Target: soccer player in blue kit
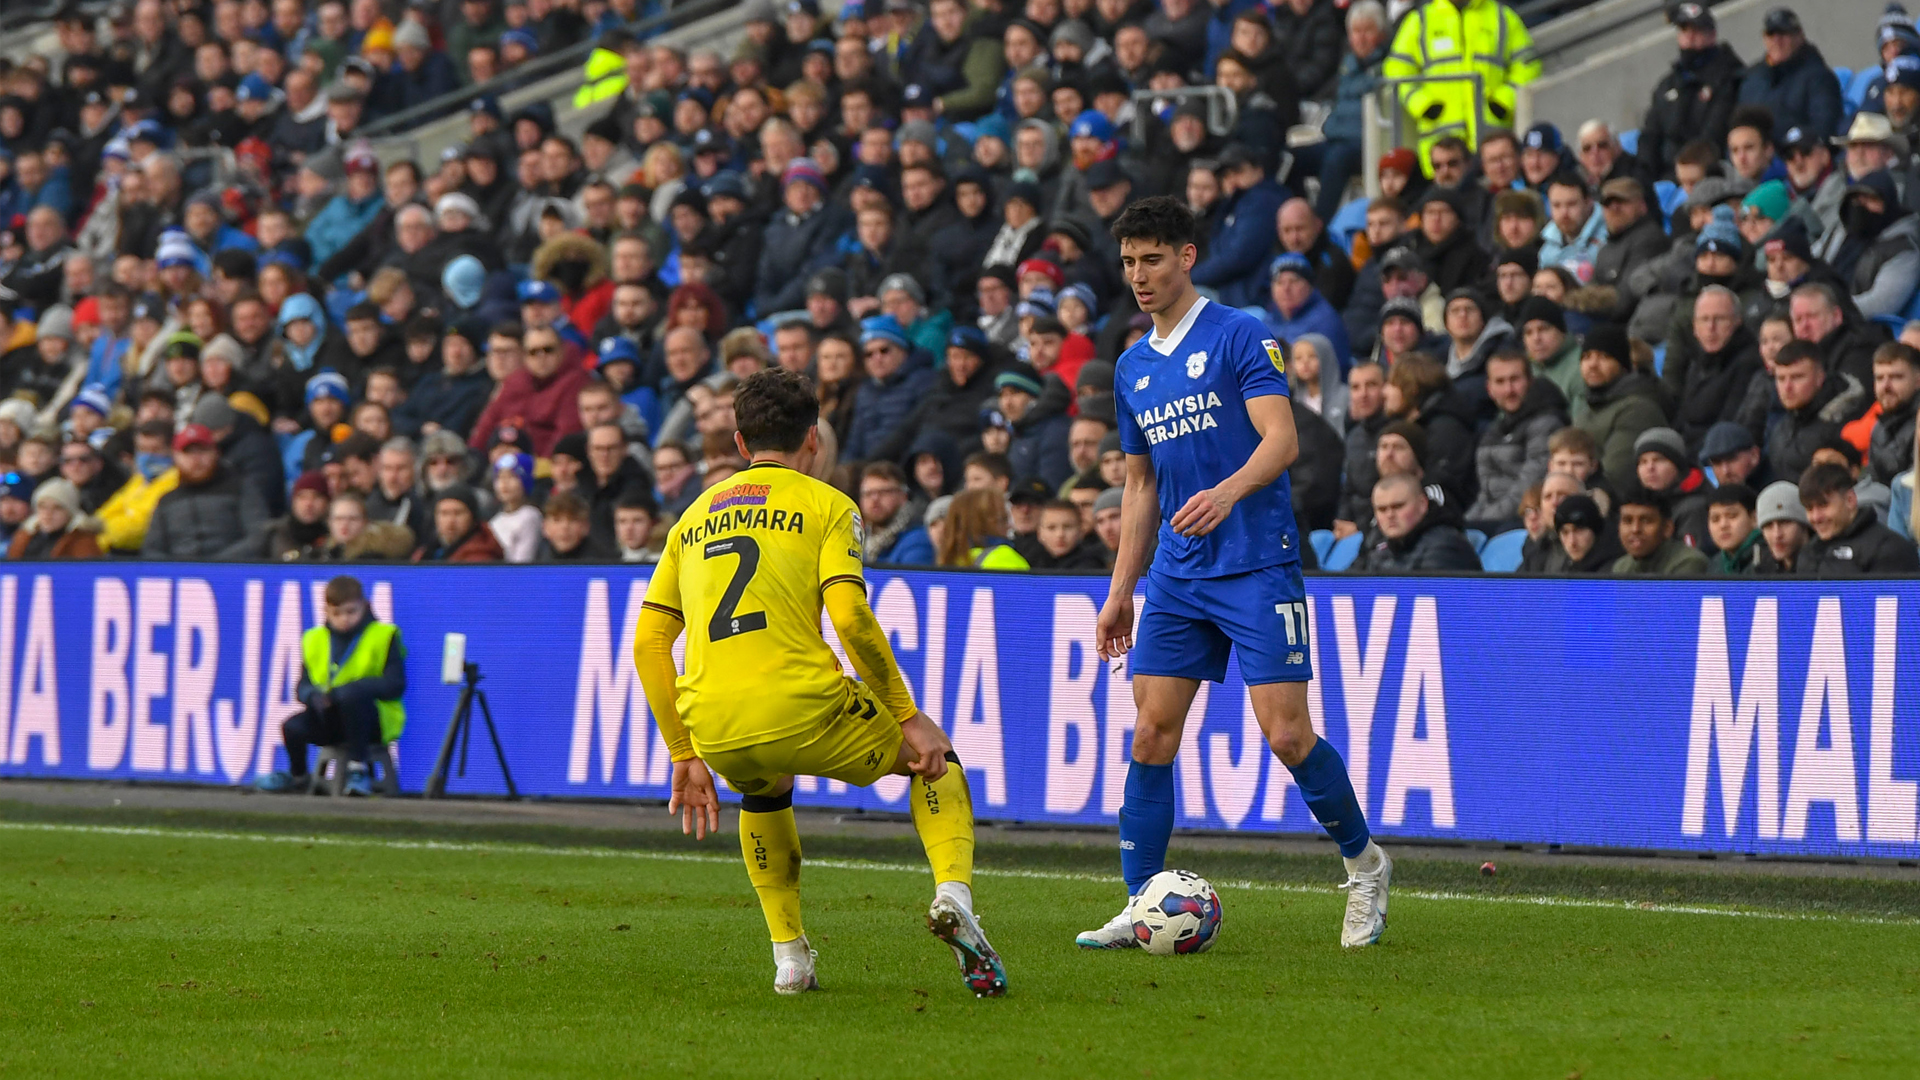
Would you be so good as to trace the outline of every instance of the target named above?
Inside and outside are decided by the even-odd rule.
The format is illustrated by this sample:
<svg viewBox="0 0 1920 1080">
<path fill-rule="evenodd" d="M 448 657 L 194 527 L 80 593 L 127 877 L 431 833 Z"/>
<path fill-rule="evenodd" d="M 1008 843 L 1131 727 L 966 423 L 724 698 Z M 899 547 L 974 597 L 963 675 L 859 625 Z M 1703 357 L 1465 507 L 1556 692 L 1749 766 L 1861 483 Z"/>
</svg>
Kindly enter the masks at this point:
<svg viewBox="0 0 1920 1080">
<path fill-rule="evenodd" d="M 1186 717 L 1202 680 L 1224 681 L 1230 649 L 1236 651 L 1258 723 L 1274 753 L 1290 771 L 1312 813 L 1339 846 L 1350 878 L 1341 941 L 1347 947 L 1371 945 L 1385 929 L 1391 862 L 1374 842 L 1340 754 L 1314 732 L 1307 707 L 1310 627 L 1286 469 L 1299 454 L 1285 375 L 1285 349 L 1256 318 L 1199 296 L 1189 276 L 1197 256 L 1194 216 L 1174 198 L 1152 197 L 1128 206 L 1112 226 L 1126 278 L 1154 331 L 1121 354 L 1114 374 L 1121 447 L 1126 456 L 1121 538 L 1109 593 L 1096 625 L 1099 654 L 1110 662 L 1130 652 L 1137 720 L 1119 820 L 1121 863 L 1130 901 L 1117 917 L 1076 939 L 1086 949 L 1136 947 L 1131 900 L 1164 865 L 1175 814 L 1173 765 Z M 1145 572 L 1145 605 L 1135 638 L 1134 592 Z"/>
</svg>

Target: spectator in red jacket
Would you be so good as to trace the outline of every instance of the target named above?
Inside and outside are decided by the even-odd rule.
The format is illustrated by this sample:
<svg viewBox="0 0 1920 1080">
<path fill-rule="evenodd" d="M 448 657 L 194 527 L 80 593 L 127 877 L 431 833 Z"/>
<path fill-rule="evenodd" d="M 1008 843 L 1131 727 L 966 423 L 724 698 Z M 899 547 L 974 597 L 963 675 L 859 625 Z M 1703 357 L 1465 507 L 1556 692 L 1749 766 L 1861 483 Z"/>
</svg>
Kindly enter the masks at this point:
<svg viewBox="0 0 1920 1080">
<path fill-rule="evenodd" d="M 580 429 L 576 394 L 590 377 L 579 365 L 564 364 L 564 346 L 557 331 L 551 327 L 538 326 L 527 329 L 524 342 L 525 364 L 502 382 L 499 393 L 481 414 L 469 437 L 469 445 L 478 450 L 485 449 L 493 432 L 505 423 L 522 429 L 531 439 L 535 456 L 548 457 L 557 439 Z"/>
</svg>

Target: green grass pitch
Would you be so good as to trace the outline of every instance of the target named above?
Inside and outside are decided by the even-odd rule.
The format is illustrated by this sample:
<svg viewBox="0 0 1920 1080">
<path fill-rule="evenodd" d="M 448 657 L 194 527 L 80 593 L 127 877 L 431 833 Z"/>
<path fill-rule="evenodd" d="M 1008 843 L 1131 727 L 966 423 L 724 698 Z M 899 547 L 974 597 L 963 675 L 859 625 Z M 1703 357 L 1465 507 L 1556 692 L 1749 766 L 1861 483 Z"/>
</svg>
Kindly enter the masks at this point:
<svg viewBox="0 0 1920 1080">
<path fill-rule="evenodd" d="M 1073 932 L 1105 919 L 1117 901 L 1105 850 L 983 848 L 977 905 L 1011 972 L 1009 999 L 975 1001 L 921 921 L 931 882 L 909 842 L 811 842 L 804 902 L 826 992 L 790 999 L 771 994 L 771 953 L 730 832 L 700 848 L 671 839 L 257 819 L 140 829 L 105 819 L 49 821 L 9 808 L 0 828 L 0 1076 L 280 1076 L 1155 1077 L 1585 1077 L 1914 1076 L 1920 1038 L 1920 886 L 1906 882 L 1838 882 L 1546 869 L 1479 879 L 1471 864 L 1403 861 L 1384 943 L 1355 953 L 1338 948 L 1337 859 L 1175 853 L 1175 862 L 1214 877 L 1226 904 L 1223 937 L 1208 955 L 1177 958 L 1075 951 Z"/>
</svg>

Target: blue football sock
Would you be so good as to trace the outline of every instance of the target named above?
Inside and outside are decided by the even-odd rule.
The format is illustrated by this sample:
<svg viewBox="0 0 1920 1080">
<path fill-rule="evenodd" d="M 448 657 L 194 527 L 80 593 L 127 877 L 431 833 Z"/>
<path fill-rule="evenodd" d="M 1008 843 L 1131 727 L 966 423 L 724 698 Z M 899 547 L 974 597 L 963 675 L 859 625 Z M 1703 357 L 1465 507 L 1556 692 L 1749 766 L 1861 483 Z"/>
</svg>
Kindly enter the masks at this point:
<svg viewBox="0 0 1920 1080">
<path fill-rule="evenodd" d="M 1126 780 L 1123 804 L 1119 813 L 1122 871 L 1130 896 L 1137 894 L 1149 879 L 1164 869 L 1167 849 L 1174 820 L 1174 781 L 1172 765 L 1151 765 L 1132 761 Z"/>
<path fill-rule="evenodd" d="M 1357 857 L 1365 850 L 1370 840 L 1369 830 L 1341 756 L 1326 740 L 1320 739 L 1299 766 L 1288 766 L 1301 791 L 1306 805 L 1347 858 Z"/>
</svg>

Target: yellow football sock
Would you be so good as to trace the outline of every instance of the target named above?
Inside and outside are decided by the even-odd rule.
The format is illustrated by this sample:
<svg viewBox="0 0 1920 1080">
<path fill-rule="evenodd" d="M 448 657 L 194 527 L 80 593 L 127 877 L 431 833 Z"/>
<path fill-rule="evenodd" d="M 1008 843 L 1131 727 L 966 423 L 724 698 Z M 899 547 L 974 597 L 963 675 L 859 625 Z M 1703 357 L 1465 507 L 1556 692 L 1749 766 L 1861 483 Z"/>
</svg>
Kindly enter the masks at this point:
<svg viewBox="0 0 1920 1080">
<path fill-rule="evenodd" d="M 928 856 L 936 884 L 956 882 L 970 887 L 975 843 L 974 820 L 969 789 L 965 775 L 956 755 L 948 754 L 949 768 L 941 779 L 930 783 L 916 775 L 912 783 L 911 812 L 915 827 Z"/>
<path fill-rule="evenodd" d="M 759 898 L 772 940 L 776 943 L 791 941 L 801 936 L 800 889 L 801 848 L 789 794 L 775 798 L 749 798 L 743 802 L 773 803 L 784 799 L 785 805 L 778 809 L 754 811 L 743 808 L 740 819 L 740 843 L 747 872 Z"/>
</svg>

